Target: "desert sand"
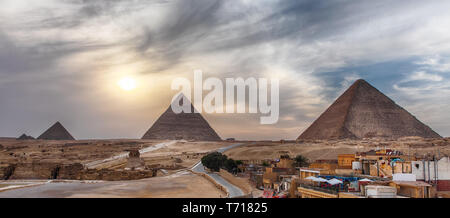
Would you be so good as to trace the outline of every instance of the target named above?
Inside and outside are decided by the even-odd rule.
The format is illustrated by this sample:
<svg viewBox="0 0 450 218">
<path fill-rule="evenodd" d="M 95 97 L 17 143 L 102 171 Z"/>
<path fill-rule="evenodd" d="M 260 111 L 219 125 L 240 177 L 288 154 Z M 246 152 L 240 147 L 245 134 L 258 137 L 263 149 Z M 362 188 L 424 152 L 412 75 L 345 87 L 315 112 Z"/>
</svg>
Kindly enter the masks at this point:
<svg viewBox="0 0 450 218">
<path fill-rule="evenodd" d="M 425 139 L 418 137 L 405 137 L 397 140 L 375 139 L 353 140 L 317 140 L 306 142 L 291 143 L 269 142 L 258 142 L 235 148 L 225 152 L 226 155 L 234 159 L 241 160 L 258 160 L 279 158 L 280 155 L 287 154 L 292 157 L 300 154 L 312 161 L 320 159 L 337 159 L 338 154 L 352 154 L 356 152 L 360 152 L 367 151 L 379 148 L 387 148 L 401 151 L 405 154 L 422 156 L 428 154 L 450 155 L 450 138 L 436 139 Z"/>
<path fill-rule="evenodd" d="M 220 191 L 211 183 L 202 177 L 191 173 L 187 171 L 181 171 L 170 176 L 156 177 L 146 179 L 129 181 L 121 181 L 111 182 L 103 181 L 88 183 L 77 181 L 55 182 L 38 185 L 32 187 L 16 189 L 0 192 L 0 198 L 4 197 L 21 198 L 56 198 L 138 198 L 218 198 L 227 195 Z M 7 182 L 0 185 L 6 186 Z M 8 184 L 14 184 L 14 180 Z"/>
</svg>

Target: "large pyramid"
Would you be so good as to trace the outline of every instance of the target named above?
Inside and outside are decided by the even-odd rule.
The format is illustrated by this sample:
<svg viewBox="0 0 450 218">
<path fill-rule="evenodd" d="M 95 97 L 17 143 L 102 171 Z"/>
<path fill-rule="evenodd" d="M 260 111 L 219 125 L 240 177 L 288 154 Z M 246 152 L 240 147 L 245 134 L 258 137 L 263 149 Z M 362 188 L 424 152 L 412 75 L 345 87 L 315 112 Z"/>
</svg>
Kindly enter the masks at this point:
<svg viewBox="0 0 450 218">
<path fill-rule="evenodd" d="M 208 123 L 202 116 L 200 113 L 194 113 L 195 108 L 193 106 L 190 101 L 188 102 L 191 106 L 192 113 L 186 113 L 182 112 L 177 114 L 172 111 L 171 106 L 164 112 L 152 126 L 144 135 L 141 139 L 162 139 L 177 140 L 182 139 L 186 140 L 207 141 L 220 141 L 221 139 L 215 131 L 211 127 Z M 179 95 L 176 99 L 182 103 L 183 99 L 187 100 L 183 95 Z"/>
<path fill-rule="evenodd" d="M 356 139 L 377 137 L 388 138 L 396 138 L 410 136 L 418 136 L 426 138 L 440 138 L 441 136 L 435 132 L 429 127 L 418 120 L 408 112 L 378 90 L 364 80 L 358 80 L 348 89 L 307 129 L 297 139 L 333 139 L 352 138 Z"/>
<path fill-rule="evenodd" d="M 75 140 L 69 132 L 64 128 L 60 122 L 57 122 L 47 130 L 41 135 L 36 139 L 51 140 Z"/>
</svg>

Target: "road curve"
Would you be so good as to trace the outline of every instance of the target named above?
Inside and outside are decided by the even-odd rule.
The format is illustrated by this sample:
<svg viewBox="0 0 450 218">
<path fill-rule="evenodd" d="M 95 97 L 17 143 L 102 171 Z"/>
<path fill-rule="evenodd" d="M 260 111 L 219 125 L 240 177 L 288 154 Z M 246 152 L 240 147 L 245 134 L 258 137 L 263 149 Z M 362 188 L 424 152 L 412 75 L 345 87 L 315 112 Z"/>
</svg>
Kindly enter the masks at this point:
<svg viewBox="0 0 450 218">
<path fill-rule="evenodd" d="M 192 167 L 192 170 L 196 172 L 204 173 L 213 178 L 216 182 L 220 184 L 226 188 L 229 195 L 228 197 L 230 198 L 242 196 L 244 195 L 244 192 L 239 188 L 230 183 L 220 176 L 219 174 L 215 173 L 208 173 L 204 168 L 204 167 L 200 160 L 197 164 Z M 238 143 L 216 150 L 221 153 L 238 146 L 242 145 L 242 143 Z"/>
</svg>

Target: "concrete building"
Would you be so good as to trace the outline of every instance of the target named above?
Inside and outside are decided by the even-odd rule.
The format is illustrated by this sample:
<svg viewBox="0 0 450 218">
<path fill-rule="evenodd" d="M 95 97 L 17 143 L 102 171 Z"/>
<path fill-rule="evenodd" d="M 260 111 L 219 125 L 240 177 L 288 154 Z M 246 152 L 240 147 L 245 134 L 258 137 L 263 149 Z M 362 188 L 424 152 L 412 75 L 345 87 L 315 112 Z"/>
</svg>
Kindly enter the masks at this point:
<svg viewBox="0 0 450 218">
<path fill-rule="evenodd" d="M 283 175 L 295 175 L 296 173 L 295 168 L 281 168 L 271 167 L 267 167 L 266 170 L 263 175 L 263 184 L 264 188 L 272 189 L 274 188 L 274 184 L 280 182 Z"/>
<path fill-rule="evenodd" d="M 352 162 L 356 161 L 355 154 L 339 154 L 338 157 L 338 168 L 341 169 L 352 169 Z"/>
<path fill-rule="evenodd" d="M 396 198 L 397 194 L 397 189 L 396 191 L 395 187 L 386 186 L 378 185 L 368 185 L 366 186 L 365 187 L 365 196 L 368 198 Z"/>
<path fill-rule="evenodd" d="M 304 179 L 311 176 L 317 177 L 319 175 L 327 174 L 328 170 L 319 168 L 300 168 L 299 174 L 299 178 L 302 179 Z"/>
<path fill-rule="evenodd" d="M 336 160 L 317 160 L 315 161 L 309 165 L 309 168 L 313 168 L 327 170 L 326 174 L 334 174 L 336 169 L 338 166 L 338 161 Z"/>
<path fill-rule="evenodd" d="M 276 163 L 276 167 L 279 168 L 293 168 L 294 162 L 293 158 L 292 160 L 288 155 L 282 155 L 280 158 L 278 163 Z"/>
<path fill-rule="evenodd" d="M 431 185 L 428 184 L 424 182 L 418 181 L 394 181 L 390 182 L 389 186 L 396 188 L 397 192 L 398 195 L 406 197 L 415 198 L 430 198 L 431 196 Z"/>
<path fill-rule="evenodd" d="M 437 161 L 433 160 L 419 160 L 411 162 L 412 174 L 415 175 L 417 180 L 433 183 L 437 185 L 437 191 L 450 191 L 450 161 L 449 157 L 444 157 Z"/>
</svg>

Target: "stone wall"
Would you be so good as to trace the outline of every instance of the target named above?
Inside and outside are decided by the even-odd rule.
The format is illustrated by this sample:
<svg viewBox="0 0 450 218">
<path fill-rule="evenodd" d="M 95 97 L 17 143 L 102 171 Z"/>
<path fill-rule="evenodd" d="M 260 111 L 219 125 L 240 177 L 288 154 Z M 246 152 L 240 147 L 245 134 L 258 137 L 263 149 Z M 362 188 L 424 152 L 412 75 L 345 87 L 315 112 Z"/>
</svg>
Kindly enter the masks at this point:
<svg viewBox="0 0 450 218">
<path fill-rule="evenodd" d="M 9 179 L 50 179 L 51 177 L 52 170 L 57 166 L 57 164 L 51 163 L 16 163 L 18 164 L 10 165 L 11 166 L 15 166 L 14 172 L 13 173 Z"/>
<path fill-rule="evenodd" d="M 110 181 L 127 180 L 133 180 L 153 177 L 157 175 L 157 169 L 143 170 L 130 170 L 90 169 L 84 169 L 83 165 L 78 163 L 74 164 L 63 165 L 55 163 L 22 163 L 13 165 L 0 168 L 0 178 L 5 179 L 58 179 L 79 180 L 106 180 Z M 9 178 L 5 178 L 6 172 L 11 172 L 11 168 L 13 168 L 12 174 Z"/>
</svg>

